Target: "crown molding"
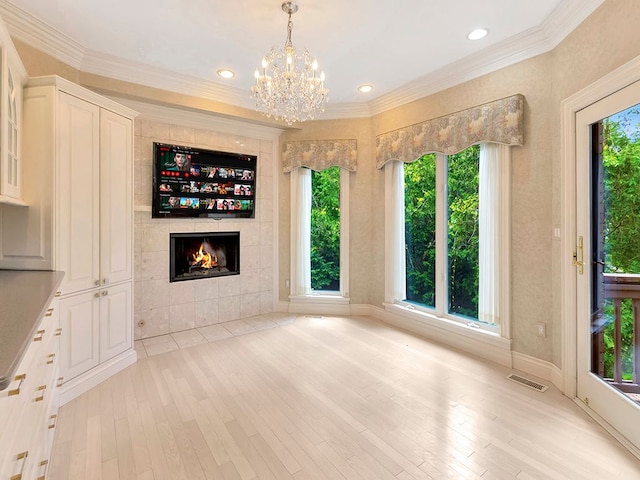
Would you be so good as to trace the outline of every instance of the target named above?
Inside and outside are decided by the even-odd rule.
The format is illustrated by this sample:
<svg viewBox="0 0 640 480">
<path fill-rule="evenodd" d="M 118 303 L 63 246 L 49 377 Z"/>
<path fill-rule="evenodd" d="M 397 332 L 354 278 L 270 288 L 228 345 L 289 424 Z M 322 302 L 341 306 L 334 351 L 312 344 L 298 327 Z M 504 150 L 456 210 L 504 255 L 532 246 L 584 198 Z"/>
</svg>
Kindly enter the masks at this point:
<svg viewBox="0 0 640 480">
<path fill-rule="evenodd" d="M 487 48 L 478 54 L 474 54 L 429 74 L 412 81 L 393 91 L 364 103 L 329 103 L 319 119 L 359 118 L 372 116 L 397 107 L 549 51 L 555 47 L 597 8 L 602 4 L 605 0 L 565 0 L 550 14 L 540 27 L 533 28 L 521 34 Z M 0 0 L 0 14 L 12 36 L 81 71 L 129 82 L 251 109 L 255 106 L 247 91 L 242 89 L 226 86 L 192 76 L 180 74 L 164 69 L 125 60 L 86 49 L 83 45 L 5 0 Z"/>
<path fill-rule="evenodd" d="M 204 129 L 210 129 L 220 133 L 249 137 L 264 140 L 276 140 L 285 129 L 257 124 L 199 112 L 150 103 L 109 95 L 105 96 L 139 113 L 138 119 L 142 119 L 190 128 Z"/>
<path fill-rule="evenodd" d="M 50 56 L 67 64 L 76 69 L 81 69 L 86 48 L 81 44 L 65 34 L 5 0 L 0 0 L 0 15 L 7 27 L 11 36 L 45 53 Z"/>
<path fill-rule="evenodd" d="M 360 103 L 353 102 L 351 103 L 345 102 L 332 104 L 330 101 L 325 106 L 325 112 L 318 116 L 317 120 L 348 118 L 368 118 L 372 116 L 372 111 L 369 103 L 364 102 Z"/>
<path fill-rule="evenodd" d="M 566 0 L 561 2 L 551 15 L 549 15 L 543 24 L 543 28 L 546 32 L 549 38 L 553 49 L 601 5 L 606 1 L 604 0 Z"/>
<path fill-rule="evenodd" d="M 487 48 L 478 54 L 474 54 L 452 63 L 436 71 L 412 81 L 393 91 L 376 98 L 370 102 L 371 112 L 375 115 L 479 77 L 547 52 L 553 49 L 602 4 L 605 0 L 566 0 L 560 4 L 541 26 L 529 30 Z"/>
<path fill-rule="evenodd" d="M 227 86 L 188 75 L 176 73 L 166 69 L 142 64 L 125 60 L 112 56 L 89 50 L 85 54 L 82 71 L 88 73 L 137 84 L 224 103 L 253 110 L 256 107 L 247 90 Z"/>
</svg>

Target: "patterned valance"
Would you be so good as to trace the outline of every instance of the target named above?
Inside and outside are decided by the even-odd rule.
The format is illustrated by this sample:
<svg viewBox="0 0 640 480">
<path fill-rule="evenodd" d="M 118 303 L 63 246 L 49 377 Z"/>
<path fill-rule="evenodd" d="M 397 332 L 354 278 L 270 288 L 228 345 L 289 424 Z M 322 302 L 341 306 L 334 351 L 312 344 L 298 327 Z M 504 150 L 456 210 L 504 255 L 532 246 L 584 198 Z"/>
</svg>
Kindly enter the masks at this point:
<svg viewBox="0 0 640 480">
<path fill-rule="evenodd" d="M 508 145 L 523 145 L 523 121 L 524 97 L 519 94 L 448 115 L 379 135 L 376 139 L 376 167 L 381 168 L 389 161 L 411 162 L 425 154 L 436 152 L 450 155 L 459 152 L 472 145 L 482 142 L 493 142 Z"/>
<path fill-rule="evenodd" d="M 283 164 L 283 171 L 287 173 L 299 167 L 307 167 L 317 172 L 336 165 L 351 171 L 356 171 L 357 153 L 357 143 L 355 139 L 350 140 L 316 140 L 287 142 L 283 144 L 282 158 Z"/>
</svg>

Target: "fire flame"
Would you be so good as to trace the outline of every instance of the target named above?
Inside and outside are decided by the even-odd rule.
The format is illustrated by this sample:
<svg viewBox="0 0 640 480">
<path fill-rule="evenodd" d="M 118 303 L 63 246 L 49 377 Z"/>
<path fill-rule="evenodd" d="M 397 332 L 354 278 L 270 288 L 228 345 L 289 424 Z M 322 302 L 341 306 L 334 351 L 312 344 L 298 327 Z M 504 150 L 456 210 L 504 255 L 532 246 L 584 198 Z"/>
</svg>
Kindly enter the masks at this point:
<svg viewBox="0 0 640 480">
<path fill-rule="evenodd" d="M 202 268 L 208 269 L 212 268 L 218 264 L 218 260 L 216 254 L 207 252 L 204 248 L 204 243 L 202 243 L 197 253 L 192 254 L 193 260 L 192 265 L 196 265 Z"/>
</svg>

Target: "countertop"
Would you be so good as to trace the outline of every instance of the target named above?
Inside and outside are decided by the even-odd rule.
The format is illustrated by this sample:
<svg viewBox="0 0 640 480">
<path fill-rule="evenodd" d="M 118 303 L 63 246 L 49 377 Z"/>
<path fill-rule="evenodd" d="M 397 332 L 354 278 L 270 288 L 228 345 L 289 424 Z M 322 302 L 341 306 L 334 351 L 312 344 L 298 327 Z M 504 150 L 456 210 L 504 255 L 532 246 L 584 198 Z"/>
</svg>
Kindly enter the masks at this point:
<svg viewBox="0 0 640 480">
<path fill-rule="evenodd" d="M 5 389 L 9 384 L 21 360 L 35 333 L 38 322 L 48 307 L 64 276 L 64 272 L 48 271 L 26 271 L 0 270 L 0 390 Z"/>
</svg>

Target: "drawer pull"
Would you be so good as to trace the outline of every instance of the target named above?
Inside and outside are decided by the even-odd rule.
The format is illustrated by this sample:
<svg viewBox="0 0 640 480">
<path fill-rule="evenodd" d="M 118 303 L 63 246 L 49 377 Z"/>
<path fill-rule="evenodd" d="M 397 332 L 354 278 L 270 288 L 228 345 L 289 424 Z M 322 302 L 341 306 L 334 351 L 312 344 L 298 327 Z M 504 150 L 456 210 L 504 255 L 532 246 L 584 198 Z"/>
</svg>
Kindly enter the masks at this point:
<svg viewBox="0 0 640 480">
<path fill-rule="evenodd" d="M 95 298 L 99 298 L 100 296 L 100 292 L 96 292 L 94 295 Z"/>
<path fill-rule="evenodd" d="M 56 385 L 57 387 L 61 387 L 62 386 L 64 381 L 64 377 L 60 377 L 57 379 L 57 383 Z"/>
<path fill-rule="evenodd" d="M 53 308 L 49 308 L 49 310 L 48 308 L 45 314 L 45 317 L 51 317 L 54 310 Z"/>
<path fill-rule="evenodd" d="M 56 291 L 54 295 L 56 297 L 60 297 L 62 293 L 61 291 Z"/>
<path fill-rule="evenodd" d="M 19 381 L 19 383 L 16 389 L 10 390 L 9 390 L 7 394 L 8 396 L 12 396 L 19 395 L 22 384 L 26 378 L 26 374 L 19 374 L 21 375 L 17 375 L 14 379 L 14 381 Z"/>
<path fill-rule="evenodd" d="M 46 388 L 46 385 L 42 385 L 36 388 L 37 393 L 38 392 L 41 392 L 40 395 L 35 398 L 35 402 L 38 402 L 44 400 L 44 396 Z"/>
<path fill-rule="evenodd" d="M 51 423 L 48 425 L 48 429 L 53 429 L 56 427 L 57 419 L 57 414 L 54 414 L 50 416 Z"/>
<path fill-rule="evenodd" d="M 38 330 L 36 333 L 36 335 L 33 340 L 34 342 L 41 341 L 42 341 L 45 331 L 46 330 Z"/>
<path fill-rule="evenodd" d="M 102 296 L 107 296 L 108 294 L 108 290 L 104 290 L 106 291 L 102 291 Z"/>
<path fill-rule="evenodd" d="M 10 477 L 10 480 L 21 480 L 22 478 L 22 474 L 24 470 L 26 462 L 26 458 L 28 457 L 28 451 L 26 451 L 19 453 L 16 457 L 16 461 L 22 461 L 22 464 L 19 473 L 14 475 Z"/>
<path fill-rule="evenodd" d="M 48 359 L 46 363 L 49 365 L 53 364 L 54 363 L 55 355 L 56 357 L 55 353 L 53 353 L 48 355 Z"/>
<path fill-rule="evenodd" d="M 54 336 L 60 336 L 62 332 L 62 328 L 59 328 L 55 330 Z"/>
<path fill-rule="evenodd" d="M 40 468 L 44 467 L 44 471 L 43 471 L 42 475 L 38 476 L 37 479 L 38 480 L 45 480 L 49 462 L 48 460 L 44 460 L 40 462 L 39 465 Z"/>
</svg>

